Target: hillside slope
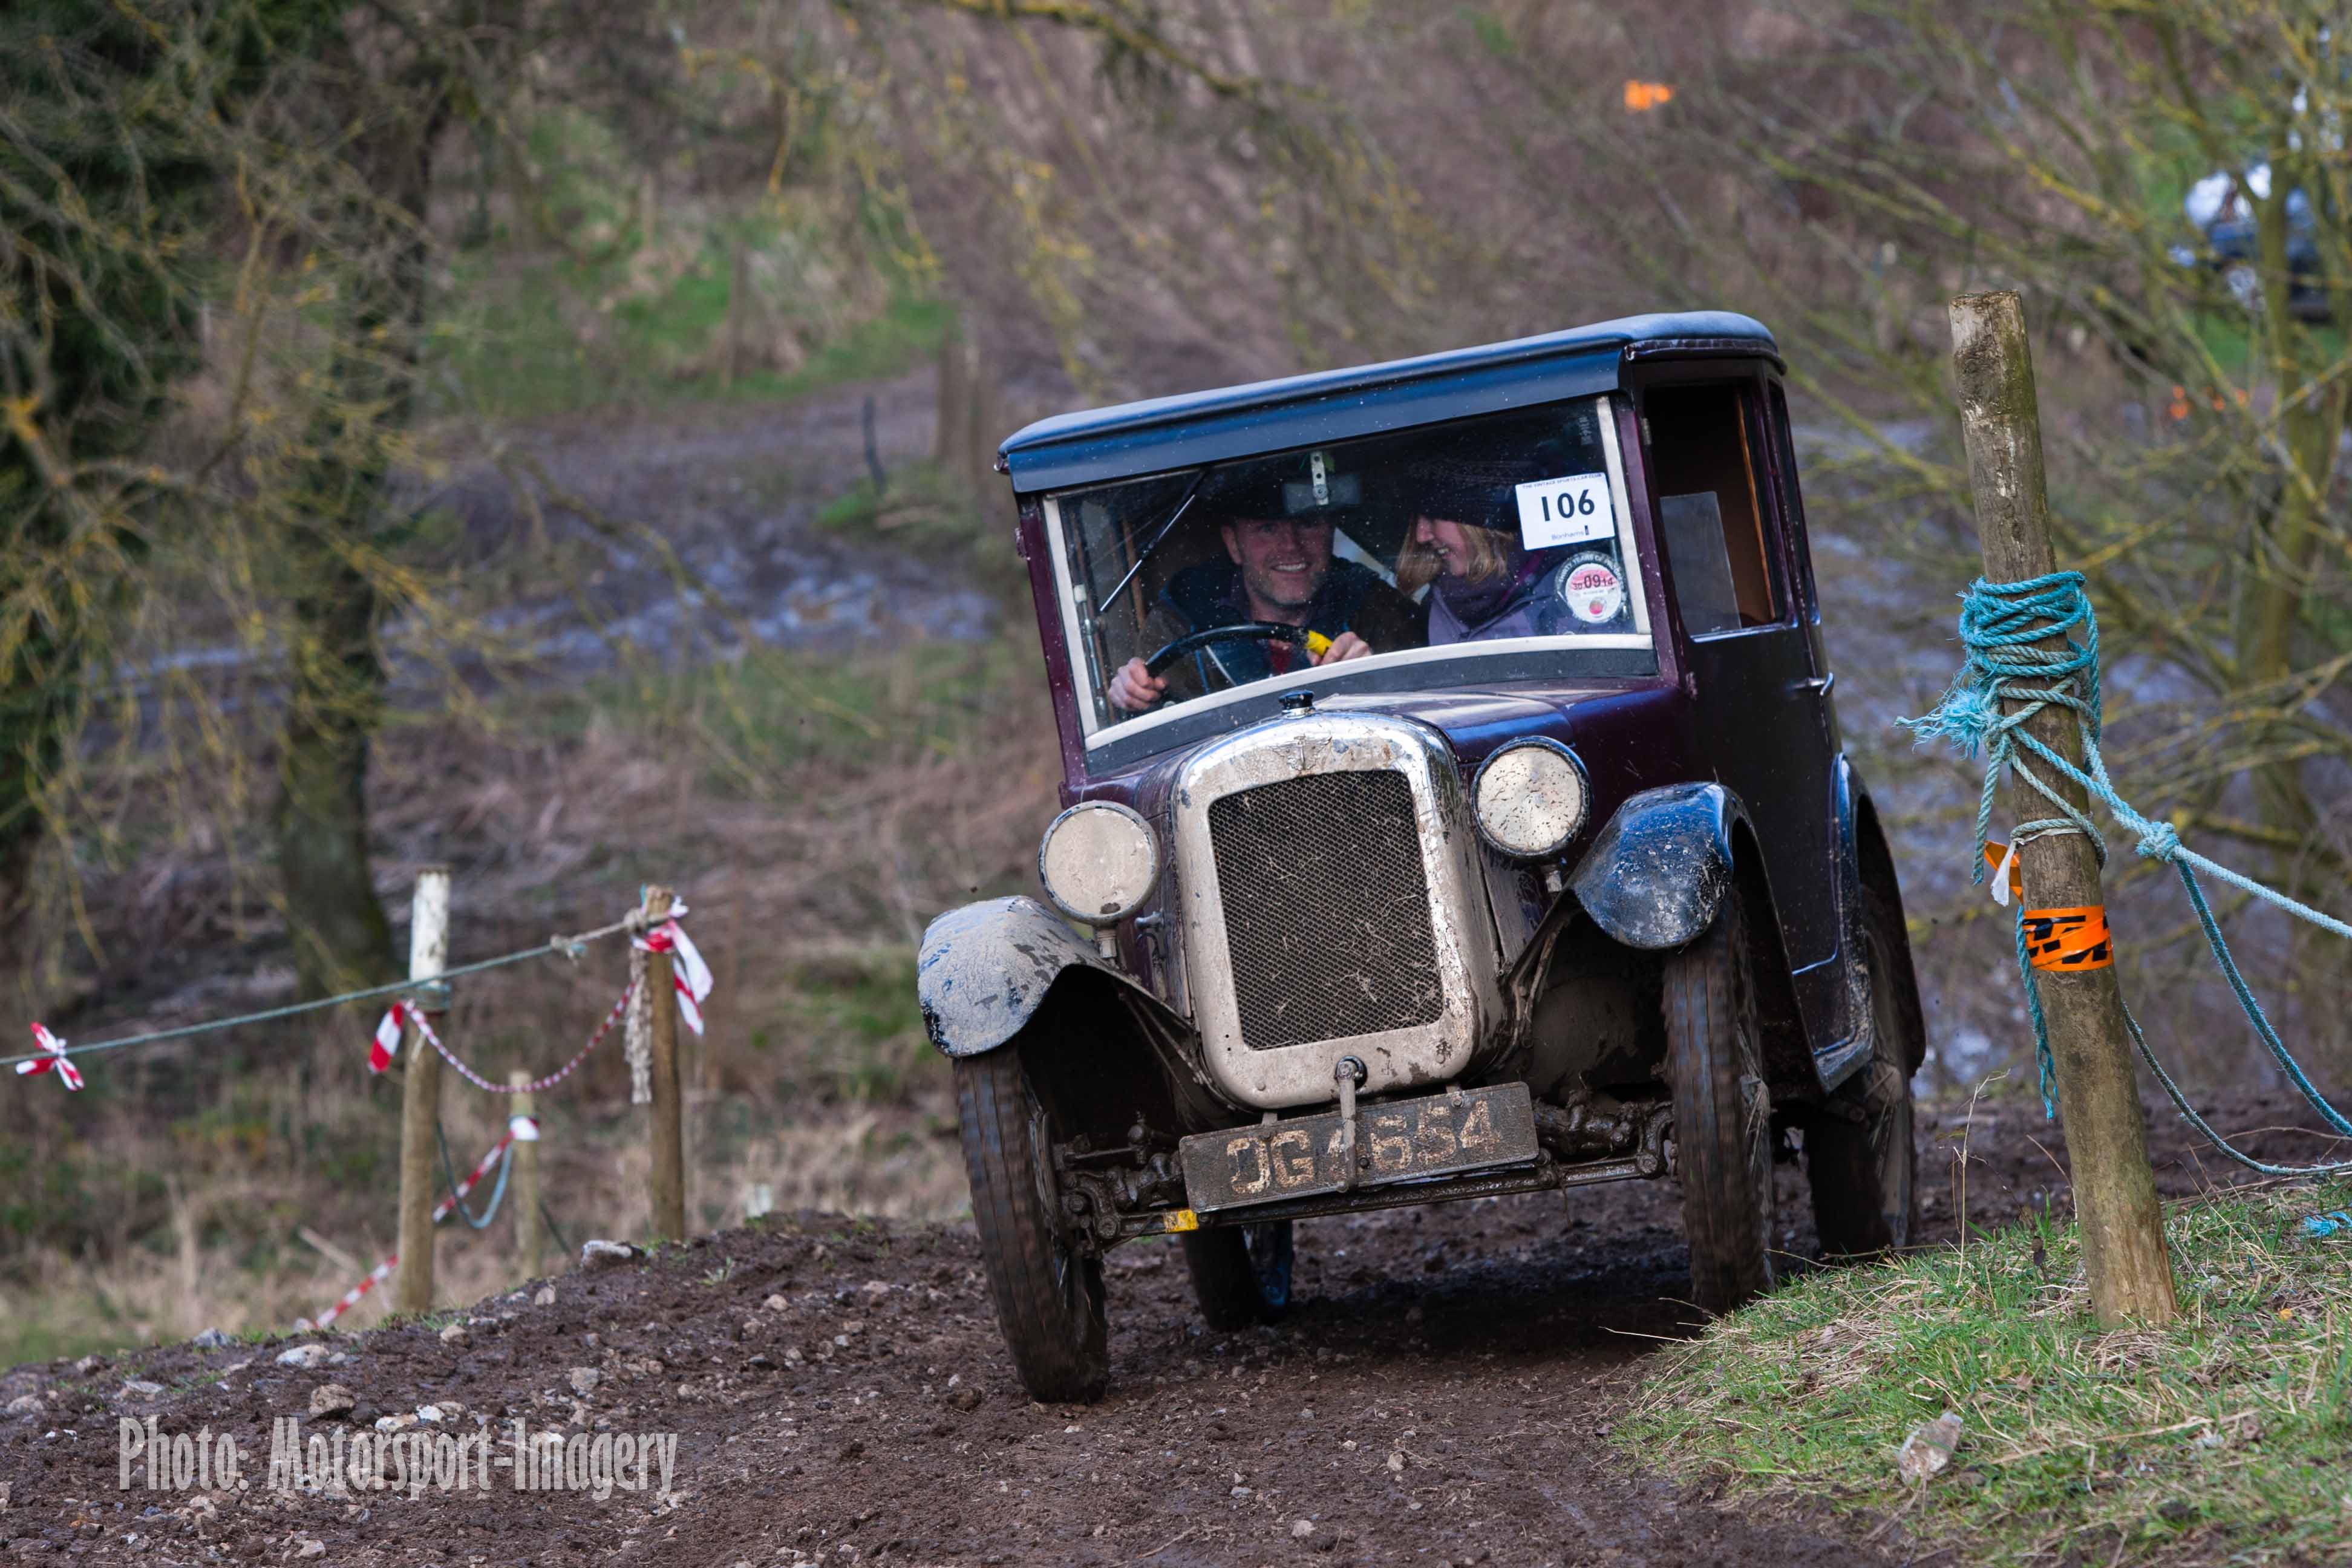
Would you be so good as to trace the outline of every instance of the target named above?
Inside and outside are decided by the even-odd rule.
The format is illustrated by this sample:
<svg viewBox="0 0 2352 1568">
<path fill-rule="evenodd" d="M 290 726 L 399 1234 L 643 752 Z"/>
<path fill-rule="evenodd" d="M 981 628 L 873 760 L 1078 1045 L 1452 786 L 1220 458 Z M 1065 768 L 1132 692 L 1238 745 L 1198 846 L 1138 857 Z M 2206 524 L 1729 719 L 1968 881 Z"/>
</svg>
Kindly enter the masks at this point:
<svg viewBox="0 0 2352 1568">
<path fill-rule="evenodd" d="M 896 1225 L 813 1214 L 706 1237 L 648 1259 L 568 1274 L 428 1321 L 362 1334 L 160 1348 L 111 1364 L 19 1367 L 0 1391 L 17 1400 L 0 1425 L 1 1535 L 19 1555 L 63 1551 L 94 1563 L 322 1559 L 334 1564 L 850 1562 L 1228 1564 L 1258 1562 L 1763 1564 L 1901 1561 L 1900 1539 L 1858 1540 L 1870 1521 L 1740 1517 L 1696 1491 L 1646 1478 L 1608 1435 L 1649 1346 L 1689 1316 L 1673 1187 L 1633 1184 L 1313 1222 L 1301 1226 L 1297 1307 L 1284 1325 L 1219 1336 L 1201 1328 L 1173 1240 L 1135 1244 L 1111 1256 L 1112 1391 L 1091 1408 L 1032 1405 L 1012 1379 L 969 1228 Z M 513 1421 L 538 1432 L 675 1434 L 672 1489 L 518 1492 L 494 1458 L 490 1489 L 306 1497 L 268 1488 L 271 1422 L 299 1416 L 305 1437 L 372 1427 L 431 1402 L 446 1418 L 421 1430 L 490 1431 L 494 1457 L 510 1456 Z M 2041 1200 L 2049 1130 L 2021 1108 L 1923 1125 L 1922 1179 L 1931 1235 L 1953 1235 L 1949 1154 L 1969 1137 L 1970 1221 L 2011 1218 Z M 247 1455 L 246 1490 L 148 1491 L 137 1459 L 121 1490 L 120 1423 L 154 1417 L 163 1434 L 227 1433 Z M 2161 1181 L 2177 1196 L 2205 1178 L 2174 1122 L 2159 1131 Z M 1799 1183 L 1782 1174 L 1782 1237 L 1794 1255 L 1811 1248 Z M 2225 1108 L 2231 1127 L 2275 1124 L 2285 1107 L 2251 1099 Z M 348 1415 L 310 1417 L 314 1390 L 332 1381 L 356 1398 Z M 2254 1141 L 2274 1158 L 2297 1152 L 2275 1136 Z M 283 1367 L 289 1351 L 326 1364 Z"/>
</svg>

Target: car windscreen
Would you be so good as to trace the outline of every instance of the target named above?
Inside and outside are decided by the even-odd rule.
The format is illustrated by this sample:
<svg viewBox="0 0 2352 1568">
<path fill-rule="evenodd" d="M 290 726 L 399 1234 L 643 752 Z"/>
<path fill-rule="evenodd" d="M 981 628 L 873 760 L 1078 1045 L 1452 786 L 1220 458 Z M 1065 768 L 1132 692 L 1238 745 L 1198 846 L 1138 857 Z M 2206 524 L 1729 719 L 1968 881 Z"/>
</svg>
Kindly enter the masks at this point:
<svg viewBox="0 0 2352 1568">
<path fill-rule="evenodd" d="M 1312 672 L 1318 690 L 1344 690 L 1380 676 L 1378 689 L 1438 688 L 1477 678 L 1464 662 L 1548 653 L 1549 669 L 1573 675 L 1582 652 L 1650 647 L 1648 620 L 1605 398 L 1593 397 L 1070 491 L 1049 497 L 1047 515 L 1079 703 L 1090 738 L 1121 734 Z"/>
</svg>

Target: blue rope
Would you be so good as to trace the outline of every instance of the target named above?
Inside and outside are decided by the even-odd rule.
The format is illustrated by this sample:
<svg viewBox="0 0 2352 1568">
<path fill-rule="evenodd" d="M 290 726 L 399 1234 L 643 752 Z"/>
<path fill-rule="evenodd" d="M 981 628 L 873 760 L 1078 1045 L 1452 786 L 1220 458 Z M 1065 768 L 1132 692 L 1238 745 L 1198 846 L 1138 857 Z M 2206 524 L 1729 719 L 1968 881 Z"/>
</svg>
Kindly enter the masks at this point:
<svg viewBox="0 0 2352 1568">
<path fill-rule="evenodd" d="M 2352 939 L 2352 926 L 2186 848 L 2173 826 L 2143 816 L 2119 797 L 2103 759 L 2098 628 L 2081 573 L 2060 572 L 2012 583 L 1973 582 L 1964 598 L 1958 629 L 1967 652 L 1961 668 L 1937 709 L 1923 717 L 1900 721 L 1922 743 L 1943 739 L 1969 759 L 1985 759 L 1970 881 L 1981 883 L 1997 787 L 2005 770 L 2012 773 L 2058 814 L 2019 824 L 2012 837 L 2017 845 L 2058 833 L 2087 837 L 2102 867 L 2106 861 L 2106 842 L 2088 816 L 2062 796 L 2036 763 L 2080 786 L 2135 837 L 2138 855 L 2172 865 L 2179 874 L 2215 960 L 2257 1036 L 2305 1100 L 2338 1134 L 2352 1138 L 2352 1123 L 2326 1100 L 2280 1038 L 2236 963 L 2197 879 L 2202 871 L 2336 935 Z M 2299 1168 L 2267 1165 L 2234 1149 L 2197 1113 L 2150 1049 L 2140 1026 L 2126 1006 L 2125 1022 L 2140 1053 L 2181 1114 L 2223 1153 L 2265 1175 L 2315 1174 L 2352 1169 L 2352 1161 Z M 2036 1041 L 2039 1083 L 2046 1117 L 2055 1116 L 2054 1069 L 2044 1015 L 2030 961 L 2021 907 L 2014 946 Z M 2084 766 L 2078 767 L 2022 728 L 2030 719 L 2053 706 L 2072 712 L 2083 742 Z"/>
<path fill-rule="evenodd" d="M 467 1207 L 459 1187 L 445 1131 L 436 1116 L 436 1132 L 446 1181 L 454 1211 L 471 1229 L 478 1230 L 487 1229 L 492 1222 L 506 1194 L 513 1161 L 513 1146 L 510 1140 L 504 1147 L 494 1187 L 484 1211 L 478 1216 Z"/>
</svg>

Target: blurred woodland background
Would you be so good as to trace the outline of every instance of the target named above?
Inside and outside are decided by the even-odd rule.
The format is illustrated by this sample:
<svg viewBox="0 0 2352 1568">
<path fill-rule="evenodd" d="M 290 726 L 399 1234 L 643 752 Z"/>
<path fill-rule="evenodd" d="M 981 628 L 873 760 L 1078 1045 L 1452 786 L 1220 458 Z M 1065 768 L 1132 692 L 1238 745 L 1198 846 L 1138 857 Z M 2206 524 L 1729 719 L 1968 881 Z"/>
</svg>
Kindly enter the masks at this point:
<svg viewBox="0 0 2352 1568">
<path fill-rule="evenodd" d="M 2089 574 L 2107 637 L 2109 756 L 2127 794 L 2204 848 L 2341 913 L 2352 860 L 2347 388 L 2352 388 L 2352 79 L 2316 0 L 1685 0 L 1643 5 L 1360 0 L 17 0 L 0 22 L 0 1017 L 93 1040 L 333 992 L 401 973 L 406 890 L 419 864 L 456 867 L 455 959 L 611 920 L 648 879 L 679 886 L 719 975 L 709 1040 L 691 1059 L 690 1191 L 700 1225 L 807 1204 L 917 1215 L 964 1206 L 951 1105 L 914 1012 L 912 941 L 950 903 L 1026 887 L 1058 771 L 993 444 L 1043 412 L 1543 331 L 1636 310 L 1719 305 L 1764 318 L 1787 352 L 1847 742 L 1890 801 L 1935 1037 L 1926 1090 L 2032 1079 L 2004 920 L 1966 876 L 1977 780 L 1892 727 L 1931 706 L 1955 665 L 1954 597 L 1976 566 L 1945 365 L 1944 300 L 1965 288 L 2019 287 L 2035 331 L 2062 553 Z M 0 1100 L 0 1360 L 315 1314 L 391 1241 L 398 1091 L 363 1068 L 371 1011 L 91 1058 L 85 1094 L 31 1079 Z M 2194 1083 L 2261 1072 L 2177 894 L 2118 856 L 2126 986 Z M 643 1136 L 617 1049 L 543 1100 L 555 1216 L 570 1239 L 643 1228 Z M 554 1066 L 618 993 L 616 956 L 460 982 L 448 1034 L 480 1066 Z M 2343 950 L 2237 907 L 2238 950 L 2292 1039 L 2338 1082 L 2350 1047 Z M 506 1282 L 509 1249 L 453 1240 L 440 1265 L 453 1296 Z M 453 1082 L 446 1118 L 462 1158 L 488 1142 L 497 1110 Z"/>
</svg>

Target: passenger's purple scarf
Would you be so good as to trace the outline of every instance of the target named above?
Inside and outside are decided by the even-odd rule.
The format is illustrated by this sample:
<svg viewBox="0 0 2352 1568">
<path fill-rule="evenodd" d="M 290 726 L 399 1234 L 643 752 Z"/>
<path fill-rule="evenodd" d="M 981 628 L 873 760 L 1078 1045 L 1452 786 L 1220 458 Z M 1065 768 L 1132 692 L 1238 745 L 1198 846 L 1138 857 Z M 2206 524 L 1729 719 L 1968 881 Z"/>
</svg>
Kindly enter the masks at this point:
<svg viewBox="0 0 2352 1568">
<path fill-rule="evenodd" d="M 1537 556 L 1523 558 L 1517 572 L 1501 574 L 1475 583 L 1458 575 L 1444 574 L 1435 579 L 1434 591 L 1465 628 L 1474 628 L 1496 616 L 1511 603 L 1534 574 L 1528 569 L 1538 563 Z"/>
</svg>

